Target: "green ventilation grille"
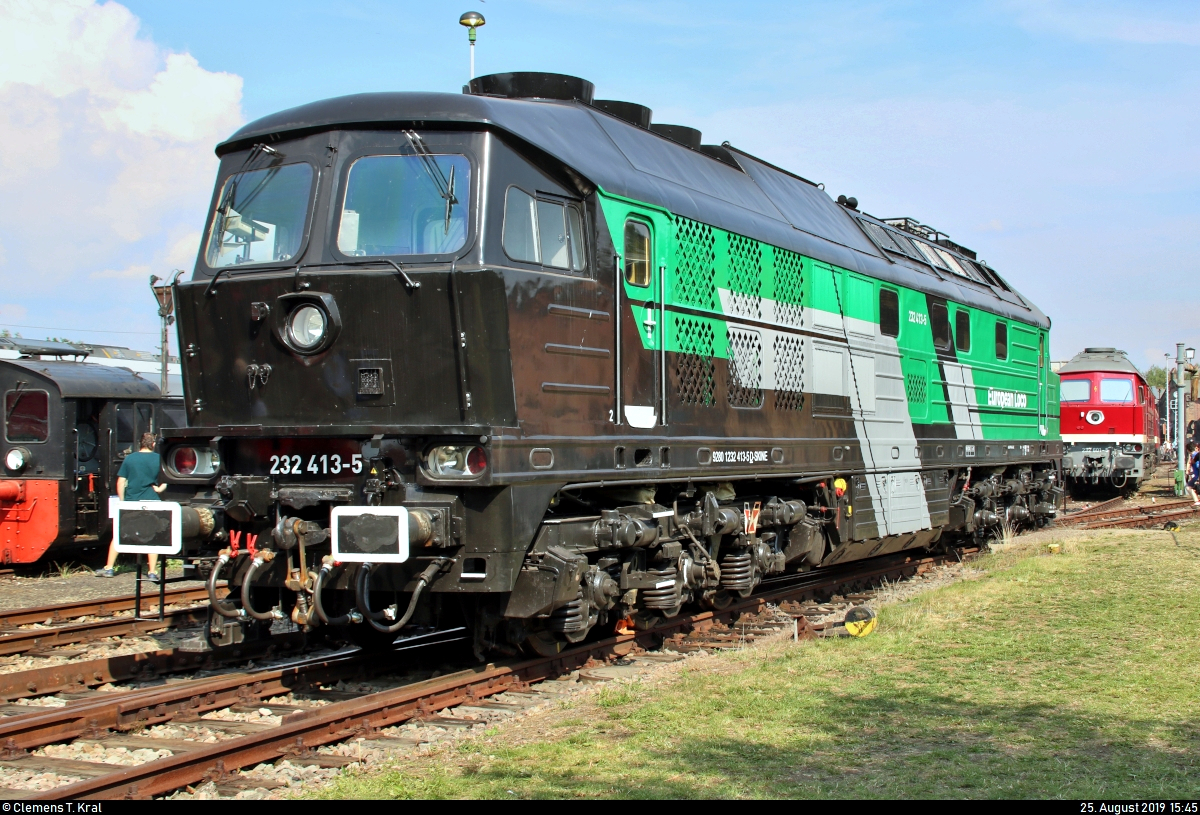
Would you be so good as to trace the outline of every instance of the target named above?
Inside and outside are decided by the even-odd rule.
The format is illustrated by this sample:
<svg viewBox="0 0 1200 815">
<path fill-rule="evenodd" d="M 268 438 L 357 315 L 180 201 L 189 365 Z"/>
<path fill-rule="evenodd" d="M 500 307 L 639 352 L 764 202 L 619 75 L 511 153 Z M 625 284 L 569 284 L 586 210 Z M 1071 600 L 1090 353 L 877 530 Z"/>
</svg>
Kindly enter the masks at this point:
<svg viewBox="0 0 1200 815">
<path fill-rule="evenodd" d="M 731 406 L 745 408 L 757 408 L 763 406 L 764 396 L 762 385 L 762 344 L 760 332 L 730 327 L 728 331 L 729 359 L 729 374 L 728 401 Z"/>
<path fill-rule="evenodd" d="M 710 407 L 715 406 L 715 394 L 714 331 L 707 321 L 679 316 L 674 316 L 674 336 L 680 352 L 675 355 L 675 370 L 676 390 L 682 403 Z"/>
<path fill-rule="evenodd" d="M 927 399 L 927 380 L 925 376 L 914 374 L 908 374 L 905 379 L 905 383 L 907 399 L 910 404 L 924 405 Z"/>
<path fill-rule="evenodd" d="M 796 327 L 801 326 L 803 305 L 803 264 L 801 256 L 797 253 L 782 249 L 775 249 L 775 285 L 776 319 L 783 324 Z"/>
<path fill-rule="evenodd" d="M 730 233 L 728 237 L 729 243 L 729 287 L 731 291 L 730 311 L 732 315 L 761 320 L 762 268 L 762 252 L 760 244 L 754 240 Z"/>
<path fill-rule="evenodd" d="M 788 336 L 780 334 L 775 337 L 773 347 L 774 352 L 776 383 L 774 406 L 776 410 L 802 410 L 804 405 L 803 383 L 804 369 L 803 343 L 799 337 Z"/>
<path fill-rule="evenodd" d="M 672 291 L 675 302 L 713 311 L 717 310 L 716 266 L 715 239 L 712 227 L 677 215 L 674 220 L 675 230 L 675 260 Z"/>
</svg>

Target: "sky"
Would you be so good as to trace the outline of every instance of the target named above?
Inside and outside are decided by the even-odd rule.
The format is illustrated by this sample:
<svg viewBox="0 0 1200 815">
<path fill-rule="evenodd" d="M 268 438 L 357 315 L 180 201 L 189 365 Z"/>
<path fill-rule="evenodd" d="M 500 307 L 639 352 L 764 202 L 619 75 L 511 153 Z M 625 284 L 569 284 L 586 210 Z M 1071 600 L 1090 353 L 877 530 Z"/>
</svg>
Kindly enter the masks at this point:
<svg viewBox="0 0 1200 815">
<path fill-rule="evenodd" d="M 193 267 L 217 166 L 212 148 L 246 121 L 305 102 L 350 93 L 387 90 L 460 91 L 469 71 L 466 31 L 456 21 L 468 9 L 486 15 L 477 46 L 477 73 L 536 69 L 583 76 L 596 84 L 596 96 L 640 102 L 654 109 L 654 121 L 698 127 L 708 142 L 726 142 L 825 185 L 831 195 L 853 195 L 873 216 L 911 216 L 973 249 L 1053 319 L 1051 357 L 1065 360 L 1086 346 L 1122 347 L 1141 367 L 1161 362 L 1177 341 L 1200 346 L 1200 3 L 1159 0 L 958 0 L 954 2 L 602 2 L 518 0 L 289 2 L 0 0 L 0 327 L 34 338 L 54 336 L 150 349 L 157 341 L 157 317 L 147 278 Z"/>
</svg>

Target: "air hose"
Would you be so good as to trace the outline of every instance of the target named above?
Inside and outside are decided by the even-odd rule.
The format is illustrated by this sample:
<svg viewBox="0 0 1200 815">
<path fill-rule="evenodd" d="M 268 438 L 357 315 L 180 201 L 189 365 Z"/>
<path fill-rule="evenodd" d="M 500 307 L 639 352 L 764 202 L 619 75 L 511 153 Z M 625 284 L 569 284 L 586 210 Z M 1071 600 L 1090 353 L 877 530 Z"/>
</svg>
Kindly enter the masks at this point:
<svg viewBox="0 0 1200 815">
<path fill-rule="evenodd" d="M 325 560 L 314 579 L 313 590 L 313 606 L 319 620 L 326 624 L 333 625 L 343 625 L 362 622 L 363 617 L 359 612 L 354 610 L 340 616 L 332 618 L 328 617 L 324 609 L 321 598 L 324 581 L 334 567 L 333 561 Z"/>
<path fill-rule="evenodd" d="M 273 552 L 267 551 L 258 553 L 253 560 L 244 578 L 241 589 L 241 595 L 243 611 L 255 619 L 262 621 L 274 621 L 278 617 L 273 609 L 265 613 L 256 611 L 251 604 L 250 594 L 253 581 L 258 570 L 273 559 Z"/>
<path fill-rule="evenodd" d="M 234 619 L 240 619 L 246 616 L 244 609 L 239 609 L 232 605 L 226 604 L 224 600 L 219 599 L 216 594 L 216 586 L 221 570 L 231 561 L 231 557 L 227 550 L 222 552 L 209 576 L 206 586 L 210 605 L 214 612 L 223 617 Z"/>
<path fill-rule="evenodd" d="M 370 573 L 373 567 L 372 563 L 362 563 L 356 583 L 356 590 L 358 609 L 373 628 L 384 633 L 396 633 L 408 623 L 414 612 L 419 598 L 423 590 L 448 561 L 443 557 L 432 562 L 420 575 L 406 611 L 402 617 L 390 626 L 381 625 L 379 621 L 386 618 L 386 612 L 375 612 L 370 609 L 369 600 L 369 587 Z"/>
</svg>

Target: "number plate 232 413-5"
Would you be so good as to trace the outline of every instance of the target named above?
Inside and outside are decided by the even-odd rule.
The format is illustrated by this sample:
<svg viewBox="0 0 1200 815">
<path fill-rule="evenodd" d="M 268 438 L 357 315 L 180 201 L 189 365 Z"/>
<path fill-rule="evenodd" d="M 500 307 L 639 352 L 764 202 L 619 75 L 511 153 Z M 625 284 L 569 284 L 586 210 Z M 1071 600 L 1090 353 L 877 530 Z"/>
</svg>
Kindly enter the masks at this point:
<svg viewBox="0 0 1200 815">
<path fill-rule="evenodd" d="M 270 475 L 314 476 L 356 474 L 362 473 L 364 465 L 362 454 L 354 454 L 347 457 L 336 454 L 274 455 L 269 456 Z"/>
</svg>

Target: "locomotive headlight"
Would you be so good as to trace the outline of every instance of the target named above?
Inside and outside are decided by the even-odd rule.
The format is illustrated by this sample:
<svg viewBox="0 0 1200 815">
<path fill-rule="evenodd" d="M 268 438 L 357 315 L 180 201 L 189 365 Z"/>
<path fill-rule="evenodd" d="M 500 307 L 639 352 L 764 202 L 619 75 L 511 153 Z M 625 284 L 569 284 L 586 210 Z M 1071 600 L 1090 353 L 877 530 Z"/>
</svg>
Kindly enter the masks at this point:
<svg viewBox="0 0 1200 815">
<path fill-rule="evenodd" d="M 168 469 L 178 476 L 191 478 L 196 477 L 205 477 L 214 475 L 220 467 L 220 460 L 216 451 L 211 448 L 201 448 L 189 446 L 179 446 L 170 451 L 167 460 L 169 465 Z"/>
<path fill-rule="evenodd" d="M 314 349 L 320 345 L 325 338 L 328 327 L 328 321 L 324 311 L 314 305 L 302 305 L 291 314 L 288 321 L 288 337 L 297 350 L 306 351 Z"/>
<path fill-rule="evenodd" d="M 433 448 L 428 453 L 426 461 L 428 472 L 435 477 L 450 477 L 454 478 L 475 477 L 483 473 L 487 467 L 487 459 L 485 451 L 480 446 L 460 445 L 446 445 Z"/>
<path fill-rule="evenodd" d="M 29 453 L 23 448 L 13 448 L 7 454 L 5 458 L 5 464 L 8 470 L 14 472 L 18 472 L 25 468 L 29 460 Z"/>
</svg>

